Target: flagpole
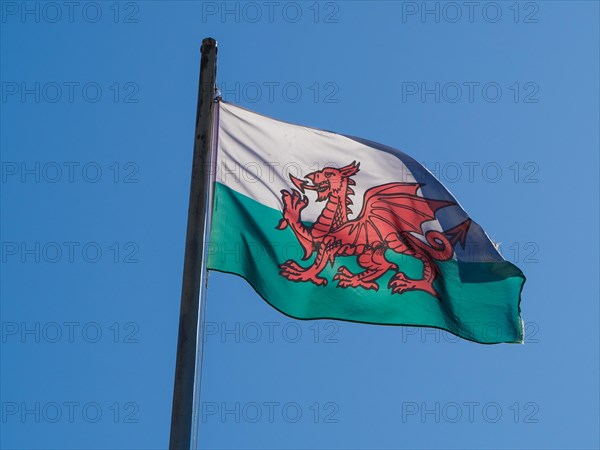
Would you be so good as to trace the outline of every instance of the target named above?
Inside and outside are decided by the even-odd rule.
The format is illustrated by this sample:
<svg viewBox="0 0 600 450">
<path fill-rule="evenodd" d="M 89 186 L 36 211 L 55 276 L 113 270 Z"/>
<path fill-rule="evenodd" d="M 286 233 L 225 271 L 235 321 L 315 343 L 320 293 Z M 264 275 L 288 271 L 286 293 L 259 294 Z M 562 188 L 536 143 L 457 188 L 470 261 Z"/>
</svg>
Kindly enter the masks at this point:
<svg viewBox="0 0 600 450">
<path fill-rule="evenodd" d="M 206 38 L 202 40 L 200 73 L 191 179 L 181 301 L 174 387 L 169 450 L 186 450 L 190 448 L 191 439 L 197 352 L 201 286 L 205 269 L 204 257 L 205 218 L 207 213 L 208 191 L 210 181 L 209 166 L 212 142 L 214 99 L 216 75 L 217 43 L 213 38 Z"/>
</svg>

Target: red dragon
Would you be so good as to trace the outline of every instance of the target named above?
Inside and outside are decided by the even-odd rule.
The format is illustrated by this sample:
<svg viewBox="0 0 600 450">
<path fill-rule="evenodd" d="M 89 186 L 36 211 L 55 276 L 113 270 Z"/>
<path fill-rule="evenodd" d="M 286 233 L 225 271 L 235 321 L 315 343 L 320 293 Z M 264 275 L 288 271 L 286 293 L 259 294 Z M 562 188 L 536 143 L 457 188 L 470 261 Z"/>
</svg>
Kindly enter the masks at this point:
<svg viewBox="0 0 600 450">
<path fill-rule="evenodd" d="M 305 176 L 311 183 L 290 175 L 291 181 L 298 190 L 282 190 L 283 216 L 276 228 L 282 230 L 289 226 L 296 236 L 304 251 L 304 261 L 316 253 L 315 261 L 308 267 L 303 267 L 293 260 L 289 260 L 279 266 L 281 275 L 289 280 L 297 282 L 311 282 L 317 285 L 326 285 L 328 280 L 320 275 L 328 262 L 333 266 L 336 256 L 356 256 L 358 265 L 365 270 L 359 273 L 353 273 L 342 265 L 332 279 L 338 282 L 337 287 L 379 290 L 376 280 L 389 270 L 396 271 L 387 284 L 392 292 L 400 294 L 407 291 L 420 290 L 440 298 L 433 284 L 440 272 L 433 260 L 444 261 L 453 256 L 453 243 L 460 242 L 463 246 L 470 219 L 445 233 L 433 230 L 423 232 L 422 224 L 435 218 L 436 210 L 456 204 L 449 201 L 427 199 L 416 194 L 422 184 L 393 182 L 370 188 L 365 192 L 361 213 L 354 219 L 349 219 L 351 201 L 350 197 L 354 192 L 351 186 L 357 184 L 351 177 L 359 172 L 360 163 L 355 162 L 340 168 L 328 167 Z M 388 249 L 398 253 L 418 258 L 423 264 L 422 279 L 412 279 L 398 269 L 397 265 L 387 260 L 385 254 Z M 309 227 L 301 222 L 301 212 L 309 203 L 304 190 L 317 191 L 317 202 L 327 202 L 316 222 Z"/>
</svg>

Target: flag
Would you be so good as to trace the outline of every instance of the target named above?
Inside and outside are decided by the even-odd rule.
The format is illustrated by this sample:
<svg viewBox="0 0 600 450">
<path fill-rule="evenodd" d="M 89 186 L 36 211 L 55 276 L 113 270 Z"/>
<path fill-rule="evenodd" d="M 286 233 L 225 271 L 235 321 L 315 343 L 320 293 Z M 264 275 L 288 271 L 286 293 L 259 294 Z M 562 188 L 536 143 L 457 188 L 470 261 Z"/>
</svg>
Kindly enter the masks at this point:
<svg viewBox="0 0 600 450">
<path fill-rule="evenodd" d="M 215 111 L 215 132 L 216 159 L 214 164 L 210 240 L 207 249 L 207 269 L 240 275 L 247 280 L 261 297 L 280 312 L 297 319 L 333 319 L 372 324 L 435 327 L 469 340 L 482 343 L 523 342 L 523 324 L 520 314 L 520 297 L 525 277 L 516 266 L 505 260 L 480 226 L 470 218 L 453 196 L 423 165 L 401 151 L 363 139 L 279 121 L 221 101 Z"/>
</svg>

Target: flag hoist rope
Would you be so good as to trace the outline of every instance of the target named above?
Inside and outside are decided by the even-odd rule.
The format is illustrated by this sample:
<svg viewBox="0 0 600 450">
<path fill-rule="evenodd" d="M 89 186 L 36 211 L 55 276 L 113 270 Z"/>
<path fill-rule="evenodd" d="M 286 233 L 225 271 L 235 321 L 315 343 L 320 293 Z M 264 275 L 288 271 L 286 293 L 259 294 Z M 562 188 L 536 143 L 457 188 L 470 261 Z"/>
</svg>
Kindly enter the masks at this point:
<svg viewBox="0 0 600 450">
<path fill-rule="evenodd" d="M 201 416 L 201 397 L 204 356 L 205 330 L 206 311 L 208 295 L 208 284 L 209 272 L 204 266 L 201 276 L 200 310 L 198 322 L 196 370 L 196 376 L 194 386 L 194 398 L 192 422 L 192 431 L 190 448 L 196 450 L 199 448 L 199 436 Z M 215 96 L 213 108 L 213 129 L 210 159 L 208 163 L 210 167 L 208 193 L 208 204 L 205 219 L 205 243 L 210 243 L 210 226 L 212 218 L 213 197 L 214 191 L 214 184 L 216 176 L 216 162 L 218 142 L 219 110 L 219 106 L 220 96 L 218 92 L 218 88 L 215 88 Z M 206 261 L 208 246 L 204 246 L 203 261 Z"/>
</svg>

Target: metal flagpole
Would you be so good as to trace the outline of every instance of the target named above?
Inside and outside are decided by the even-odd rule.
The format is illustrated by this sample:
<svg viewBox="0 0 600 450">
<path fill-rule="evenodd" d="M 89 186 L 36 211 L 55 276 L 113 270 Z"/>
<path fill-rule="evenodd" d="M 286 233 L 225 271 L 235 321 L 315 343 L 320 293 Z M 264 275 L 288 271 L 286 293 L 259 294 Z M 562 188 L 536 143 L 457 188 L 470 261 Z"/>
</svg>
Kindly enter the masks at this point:
<svg viewBox="0 0 600 450">
<path fill-rule="evenodd" d="M 205 218 L 207 213 L 208 193 L 210 178 L 210 159 L 213 130 L 213 119 L 217 53 L 217 42 L 210 37 L 202 40 L 200 73 L 190 191 L 181 301 L 173 399 L 169 450 L 189 450 L 191 441 L 198 334 L 198 323 L 199 319 L 201 286 L 205 269 L 204 257 Z"/>
</svg>

